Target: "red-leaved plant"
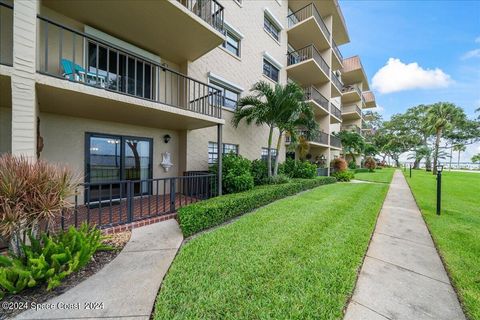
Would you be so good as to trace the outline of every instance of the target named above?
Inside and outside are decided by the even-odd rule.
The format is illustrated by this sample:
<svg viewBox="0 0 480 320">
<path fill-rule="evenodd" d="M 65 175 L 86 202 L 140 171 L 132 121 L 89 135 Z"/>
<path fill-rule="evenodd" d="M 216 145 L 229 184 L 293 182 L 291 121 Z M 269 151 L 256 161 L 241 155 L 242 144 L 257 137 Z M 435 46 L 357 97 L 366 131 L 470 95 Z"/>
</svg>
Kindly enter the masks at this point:
<svg viewBox="0 0 480 320">
<path fill-rule="evenodd" d="M 31 231 L 33 235 L 39 236 L 39 225 L 43 231 L 51 231 L 64 209 L 72 206 L 68 199 L 73 196 L 78 185 L 77 180 L 68 168 L 50 164 L 42 160 L 31 160 L 23 156 L 17 157 L 8 154 L 0 156 L 0 236 L 5 242 L 10 244 L 13 252 L 19 256 L 21 246 L 27 239 L 26 235 Z"/>
<path fill-rule="evenodd" d="M 341 172 L 346 171 L 348 166 L 346 160 L 342 158 L 336 158 L 331 161 L 331 167 L 335 169 L 336 172 Z"/>
</svg>

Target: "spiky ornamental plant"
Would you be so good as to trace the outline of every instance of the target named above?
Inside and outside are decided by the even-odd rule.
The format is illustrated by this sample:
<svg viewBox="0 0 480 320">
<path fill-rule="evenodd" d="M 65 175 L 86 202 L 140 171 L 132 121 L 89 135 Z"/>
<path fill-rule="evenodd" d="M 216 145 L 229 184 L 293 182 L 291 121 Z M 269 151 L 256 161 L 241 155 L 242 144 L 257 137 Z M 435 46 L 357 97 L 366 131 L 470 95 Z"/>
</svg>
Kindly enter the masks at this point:
<svg viewBox="0 0 480 320">
<path fill-rule="evenodd" d="M 50 164 L 42 160 L 34 161 L 22 156 L 16 157 L 7 154 L 0 157 L 0 235 L 4 241 L 10 244 L 10 249 L 17 255 L 22 255 L 21 248 L 27 239 L 26 234 L 30 233 L 37 237 L 40 224 L 46 232 L 50 232 L 64 210 L 71 206 L 68 199 L 73 196 L 78 185 L 77 180 L 68 168 Z"/>
</svg>

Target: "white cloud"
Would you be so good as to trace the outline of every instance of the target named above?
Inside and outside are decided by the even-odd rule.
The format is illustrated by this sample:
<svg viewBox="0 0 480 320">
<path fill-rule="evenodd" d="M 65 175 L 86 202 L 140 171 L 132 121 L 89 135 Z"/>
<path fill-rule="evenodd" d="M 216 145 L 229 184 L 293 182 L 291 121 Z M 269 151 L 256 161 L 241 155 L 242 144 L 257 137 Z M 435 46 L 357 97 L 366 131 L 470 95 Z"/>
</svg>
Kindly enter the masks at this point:
<svg viewBox="0 0 480 320">
<path fill-rule="evenodd" d="M 385 66 L 378 70 L 372 79 L 372 87 L 382 93 L 389 93 L 414 89 L 427 89 L 447 87 L 452 82 L 450 76 L 438 68 L 432 69 L 424 69 L 415 62 L 407 64 L 403 63 L 400 59 L 393 58 L 389 58 Z"/>
<path fill-rule="evenodd" d="M 370 111 L 382 113 L 384 112 L 384 107 L 377 104 L 376 108 L 373 108 L 369 109 Z"/>
<path fill-rule="evenodd" d="M 480 58 L 480 48 L 478 49 L 474 49 L 469 51 L 465 53 L 462 57 L 463 60 L 471 58 Z"/>
<path fill-rule="evenodd" d="M 478 37 L 473 41 L 476 43 L 480 43 L 480 36 Z"/>
</svg>

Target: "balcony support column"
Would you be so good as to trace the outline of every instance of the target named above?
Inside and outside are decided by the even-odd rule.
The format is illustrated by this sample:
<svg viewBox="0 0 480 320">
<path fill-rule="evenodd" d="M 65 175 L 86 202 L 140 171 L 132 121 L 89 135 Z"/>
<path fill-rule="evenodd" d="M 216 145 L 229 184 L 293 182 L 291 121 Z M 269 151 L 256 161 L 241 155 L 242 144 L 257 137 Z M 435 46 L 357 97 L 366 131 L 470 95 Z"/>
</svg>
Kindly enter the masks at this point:
<svg viewBox="0 0 480 320">
<path fill-rule="evenodd" d="M 25 156 L 33 160 L 37 159 L 38 147 L 42 144 L 37 142 L 37 127 L 39 112 L 35 86 L 36 64 L 37 14 L 39 11 L 39 0 L 33 0 L 31 1 L 15 1 L 15 6 L 13 12 L 13 72 L 11 80 L 12 104 L 12 130 L 11 134 L 12 150 L 12 154 Z"/>
<path fill-rule="evenodd" d="M 222 169 L 222 163 L 223 149 L 222 134 L 223 128 L 223 124 L 217 124 L 217 143 L 218 151 L 217 164 L 218 168 L 217 173 L 217 177 L 218 195 L 221 196 L 222 194 L 222 174 L 223 176 Z"/>
</svg>

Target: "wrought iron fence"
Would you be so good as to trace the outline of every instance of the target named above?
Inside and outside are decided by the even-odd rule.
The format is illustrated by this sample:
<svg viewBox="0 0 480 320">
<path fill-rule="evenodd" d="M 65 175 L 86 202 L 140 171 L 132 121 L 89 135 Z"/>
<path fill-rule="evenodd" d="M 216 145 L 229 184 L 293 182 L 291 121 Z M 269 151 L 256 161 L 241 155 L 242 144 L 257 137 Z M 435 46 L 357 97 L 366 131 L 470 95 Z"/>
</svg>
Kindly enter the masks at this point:
<svg viewBox="0 0 480 320">
<path fill-rule="evenodd" d="M 332 103 L 330 103 L 330 110 L 331 114 L 340 119 L 341 119 L 341 112 L 342 114 L 341 110 Z"/>
<path fill-rule="evenodd" d="M 221 119 L 221 109 L 222 95 L 219 90 L 209 85 L 172 70 L 163 65 L 118 47 L 39 16 L 39 29 L 40 37 L 38 46 L 39 50 L 37 65 L 38 72 L 67 80 L 81 83 L 114 92 L 168 105 Z"/>
<path fill-rule="evenodd" d="M 328 168 L 317 168 L 317 176 L 328 176 Z"/>
<path fill-rule="evenodd" d="M 330 145 L 334 147 L 341 148 L 341 139 L 333 135 L 330 135 Z"/>
<path fill-rule="evenodd" d="M 331 79 L 332 81 L 339 91 L 341 91 L 342 90 L 344 86 L 342 82 L 332 70 L 331 75 Z"/>
<path fill-rule="evenodd" d="M 61 217 L 60 225 L 62 229 L 72 226 L 76 227 L 85 222 L 91 225 L 95 225 L 100 228 L 106 228 L 129 223 L 170 213 L 174 213 L 178 208 L 195 202 L 217 196 L 217 182 L 216 175 L 206 172 L 185 172 L 184 176 L 136 180 L 127 180 L 96 183 L 84 183 L 80 185 L 77 193 L 73 200 L 74 206 L 64 211 Z"/>
<path fill-rule="evenodd" d="M 320 67 L 325 73 L 328 76 L 330 69 L 329 65 L 325 61 L 319 52 L 313 44 L 312 44 L 300 49 L 292 51 L 287 54 L 287 65 L 293 65 L 310 59 L 314 59 L 318 63 Z"/>
<path fill-rule="evenodd" d="M 332 38 L 332 43 L 333 49 L 335 53 L 339 59 L 342 64 L 343 62 L 343 57 L 340 50 L 339 49 L 337 45 L 333 39 Z"/>
</svg>

